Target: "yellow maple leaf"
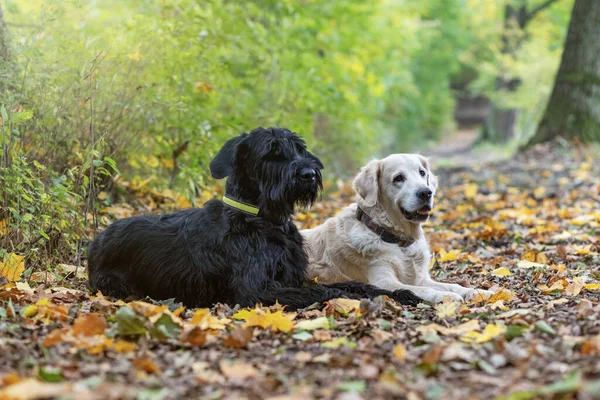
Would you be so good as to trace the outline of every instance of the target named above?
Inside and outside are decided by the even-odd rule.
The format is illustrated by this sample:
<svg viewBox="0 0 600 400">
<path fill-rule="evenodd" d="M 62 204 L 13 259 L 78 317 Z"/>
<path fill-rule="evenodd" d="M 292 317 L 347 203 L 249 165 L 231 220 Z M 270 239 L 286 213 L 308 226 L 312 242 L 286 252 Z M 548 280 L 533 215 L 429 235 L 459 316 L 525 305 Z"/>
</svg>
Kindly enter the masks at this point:
<svg viewBox="0 0 600 400">
<path fill-rule="evenodd" d="M 460 339 L 461 340 L 468 343 L 484 343 L 504 334 L 506 331 L 506 327 L 503 325 L 493 323 L 486 325 L 483 332 L 470 331 L 464 334 Z"/>
<path fill-rule="evenodd" d="M 0 261 L 0 275 L 6 278 L 10 282 L 14 282 L 20 279 L 20 277 L 24 270 L 25 266 L 24 257 L 13 253 L 9 253 L 4 256 L 2 261 Z"/>
<path fill-rule="evenodd" d="M 406 348 L 403 344 L 399 343 L 400 344 L 395 345 L 393 349 L 393 351 L 394 357 L 400 361 L 405 361 L 407 352 Z"/>
<path fill-rule="evenodd" d="M 505 267 L 501 267 L 491 271 L 491 275 L 492 274 L 499 277 L 505 277 L 513 275 L 509 269 Z"/>
<path fill-rule="evenodd" d="M 460 250 L 452 250 L 448 252 L 447 253 L 444 249 L 440 249 L 440 254 L 439 252 L 440 257 L 438 259 L 439 262 L 453 261 L 458 259 L 458 257 L 460 254 Z"/>
<path fill-rule="evenodd" d="M 235 313 L 232 318 L 245 321 L 247 326 L 256 326 L 265 329 L 270 326 L 273 331 L 277 331 L 288 332 L 292 330 L 293 326 L 293 320 L 296 316 L 296 313 L 284 313 L 282 309 L 272 313 L 271 310 L 264 310 L 258 307 L 251 310 L 241 310 Z"/>
<path fill-rule="evenodd" d="M 476 196 L 478 189 L 478 185 L 473 183 L 465 185 L 464 193 L 466 198 L 468 199 L 472 199 Z"/>
<path fill-rule="evenodd" d="M 196 325 L 201 329 L 210 329 L 223 330 L 231 321 L 226 318 L 221 319 L 211 314 L 209 309 L 205 308 L 196 310 L 189 324 Z"/>
</svg>

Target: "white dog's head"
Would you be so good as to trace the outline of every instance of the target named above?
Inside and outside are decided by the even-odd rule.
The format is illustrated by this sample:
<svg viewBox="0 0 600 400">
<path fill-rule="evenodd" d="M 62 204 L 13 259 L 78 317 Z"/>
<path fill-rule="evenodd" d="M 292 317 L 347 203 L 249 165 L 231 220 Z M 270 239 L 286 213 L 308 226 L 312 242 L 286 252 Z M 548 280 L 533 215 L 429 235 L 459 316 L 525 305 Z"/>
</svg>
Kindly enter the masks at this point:
<svg viewBox="0 0 600 400">
<path fill-rule="evenodd" d="M 421 223 L 427 220 L 433 207 L 433 200 L 437 186 L 437 179 L 430 170 L 428 159 L 418 154 L 393 154 L 383 159 L 371 161 L 364 167 L 354 180 L 353 185 L 359 196 L 358 201 L 360 206 L 370 208 L 377 206 L 383 209 L 390 219 L 395 220 L 401 219 L 413 223 Z"/>
</svg>

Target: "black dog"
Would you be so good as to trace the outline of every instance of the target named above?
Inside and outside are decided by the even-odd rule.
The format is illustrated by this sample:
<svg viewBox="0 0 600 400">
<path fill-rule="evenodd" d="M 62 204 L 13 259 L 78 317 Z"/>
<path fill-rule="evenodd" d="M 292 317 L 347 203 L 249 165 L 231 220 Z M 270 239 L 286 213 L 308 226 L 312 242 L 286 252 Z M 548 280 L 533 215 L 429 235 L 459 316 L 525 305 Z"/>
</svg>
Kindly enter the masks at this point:
<svg viewBox="0 0 600 400">
<path fill-rule="evenodd" d="M 289 130 L 281 128 L 259 128 L 229 140 L 210 164 L 212 176 L 217 179 L 228 177 L 224 200 L 210 200 L 203 208 L 189 209 L 161 216 L 139 216 L 115 221 L 89 245 L 88 270 L 91 287 L 114 297 L 149 296 L 155 299 L 174 298 L 190 307 L 210 306 L 218 302 L 251 306 L 257 304 L 272 305 L 277 301 L 294 309 L 339 297 L 355 298 L 372 297 L 384 294 L 404 304 L 414 304 L 421 300 L 409 291 L 389 292 L 367 284 L 353 282 L 305 287 L 307 260 L 302 238 L 291 219 L 295 205 L 308 206 L 314 202 L 322 188 L 320 160 L 307 151 L 304 141 Z"/>
</svg>

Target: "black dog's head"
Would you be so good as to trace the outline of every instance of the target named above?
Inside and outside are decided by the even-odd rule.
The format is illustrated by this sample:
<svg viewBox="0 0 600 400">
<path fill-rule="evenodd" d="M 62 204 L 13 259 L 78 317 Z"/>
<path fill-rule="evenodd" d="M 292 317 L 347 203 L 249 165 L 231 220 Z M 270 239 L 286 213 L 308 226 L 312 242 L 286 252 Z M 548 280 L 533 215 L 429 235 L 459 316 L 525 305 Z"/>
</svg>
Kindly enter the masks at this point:
<svg viewBox="0 0 600 400">
<path fill-rule="evenodd" d="M 259 207 L 262 217 L 281 222 L 290 217 L 296 205 L 307 207 L 313 204 L 322 188 L 322 177 L 320 171 L 323 167 L 321 161 L 307 150 L 304 140 L 286 128 L 271 127 L 267 129 L 259 128 L 228 140 L 210 164 L 211 175 L 218 180 L 229 176 L 226 187 L 227 194 L 241 201 L 248 202 Z"/>
</svg>

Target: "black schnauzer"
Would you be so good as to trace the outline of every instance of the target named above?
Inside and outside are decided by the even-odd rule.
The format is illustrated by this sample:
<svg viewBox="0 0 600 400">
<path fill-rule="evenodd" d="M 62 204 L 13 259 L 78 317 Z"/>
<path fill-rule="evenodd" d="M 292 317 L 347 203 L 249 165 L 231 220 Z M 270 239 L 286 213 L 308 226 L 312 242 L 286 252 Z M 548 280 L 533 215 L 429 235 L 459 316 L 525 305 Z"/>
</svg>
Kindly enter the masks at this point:
<svg viewBox="0 0 600 400">
<path fill-rule="evenodd" d="M 273 305 L 276 301 L 293 309 L 306 307 L 314 303 L 340 297 L 353 298 L 373 297 L 384 294 L 404 304 L 415 304 L 421 300 L 411 292 L 404 290 L 390 292 L 358 281 L 305 287 L 308 261 L 303 245 L 303 239 L 291 219 L 295 205 L 311 206 L 322 188 L 321 171 L 323 166 L 319 159 L 307 151 L 304 141 L 289 130 L 281 128 L 257 128 L 249 134 L 244 133 L 227 141 L 210 165 L 212 176 L 217 179 L 228 177 L 224 200 L 211 200 L 202 208 L 194 208 L 160 216 L 138 216 L 115 221 L 89 245 L 88 269 L 91 286 L 107 295 L 123 298 L 130 296 L 163 299 L 174 298 L 190 307 L 207 307 L 219 302 L 246 307 L 258 304 Z"/>
</svg>

